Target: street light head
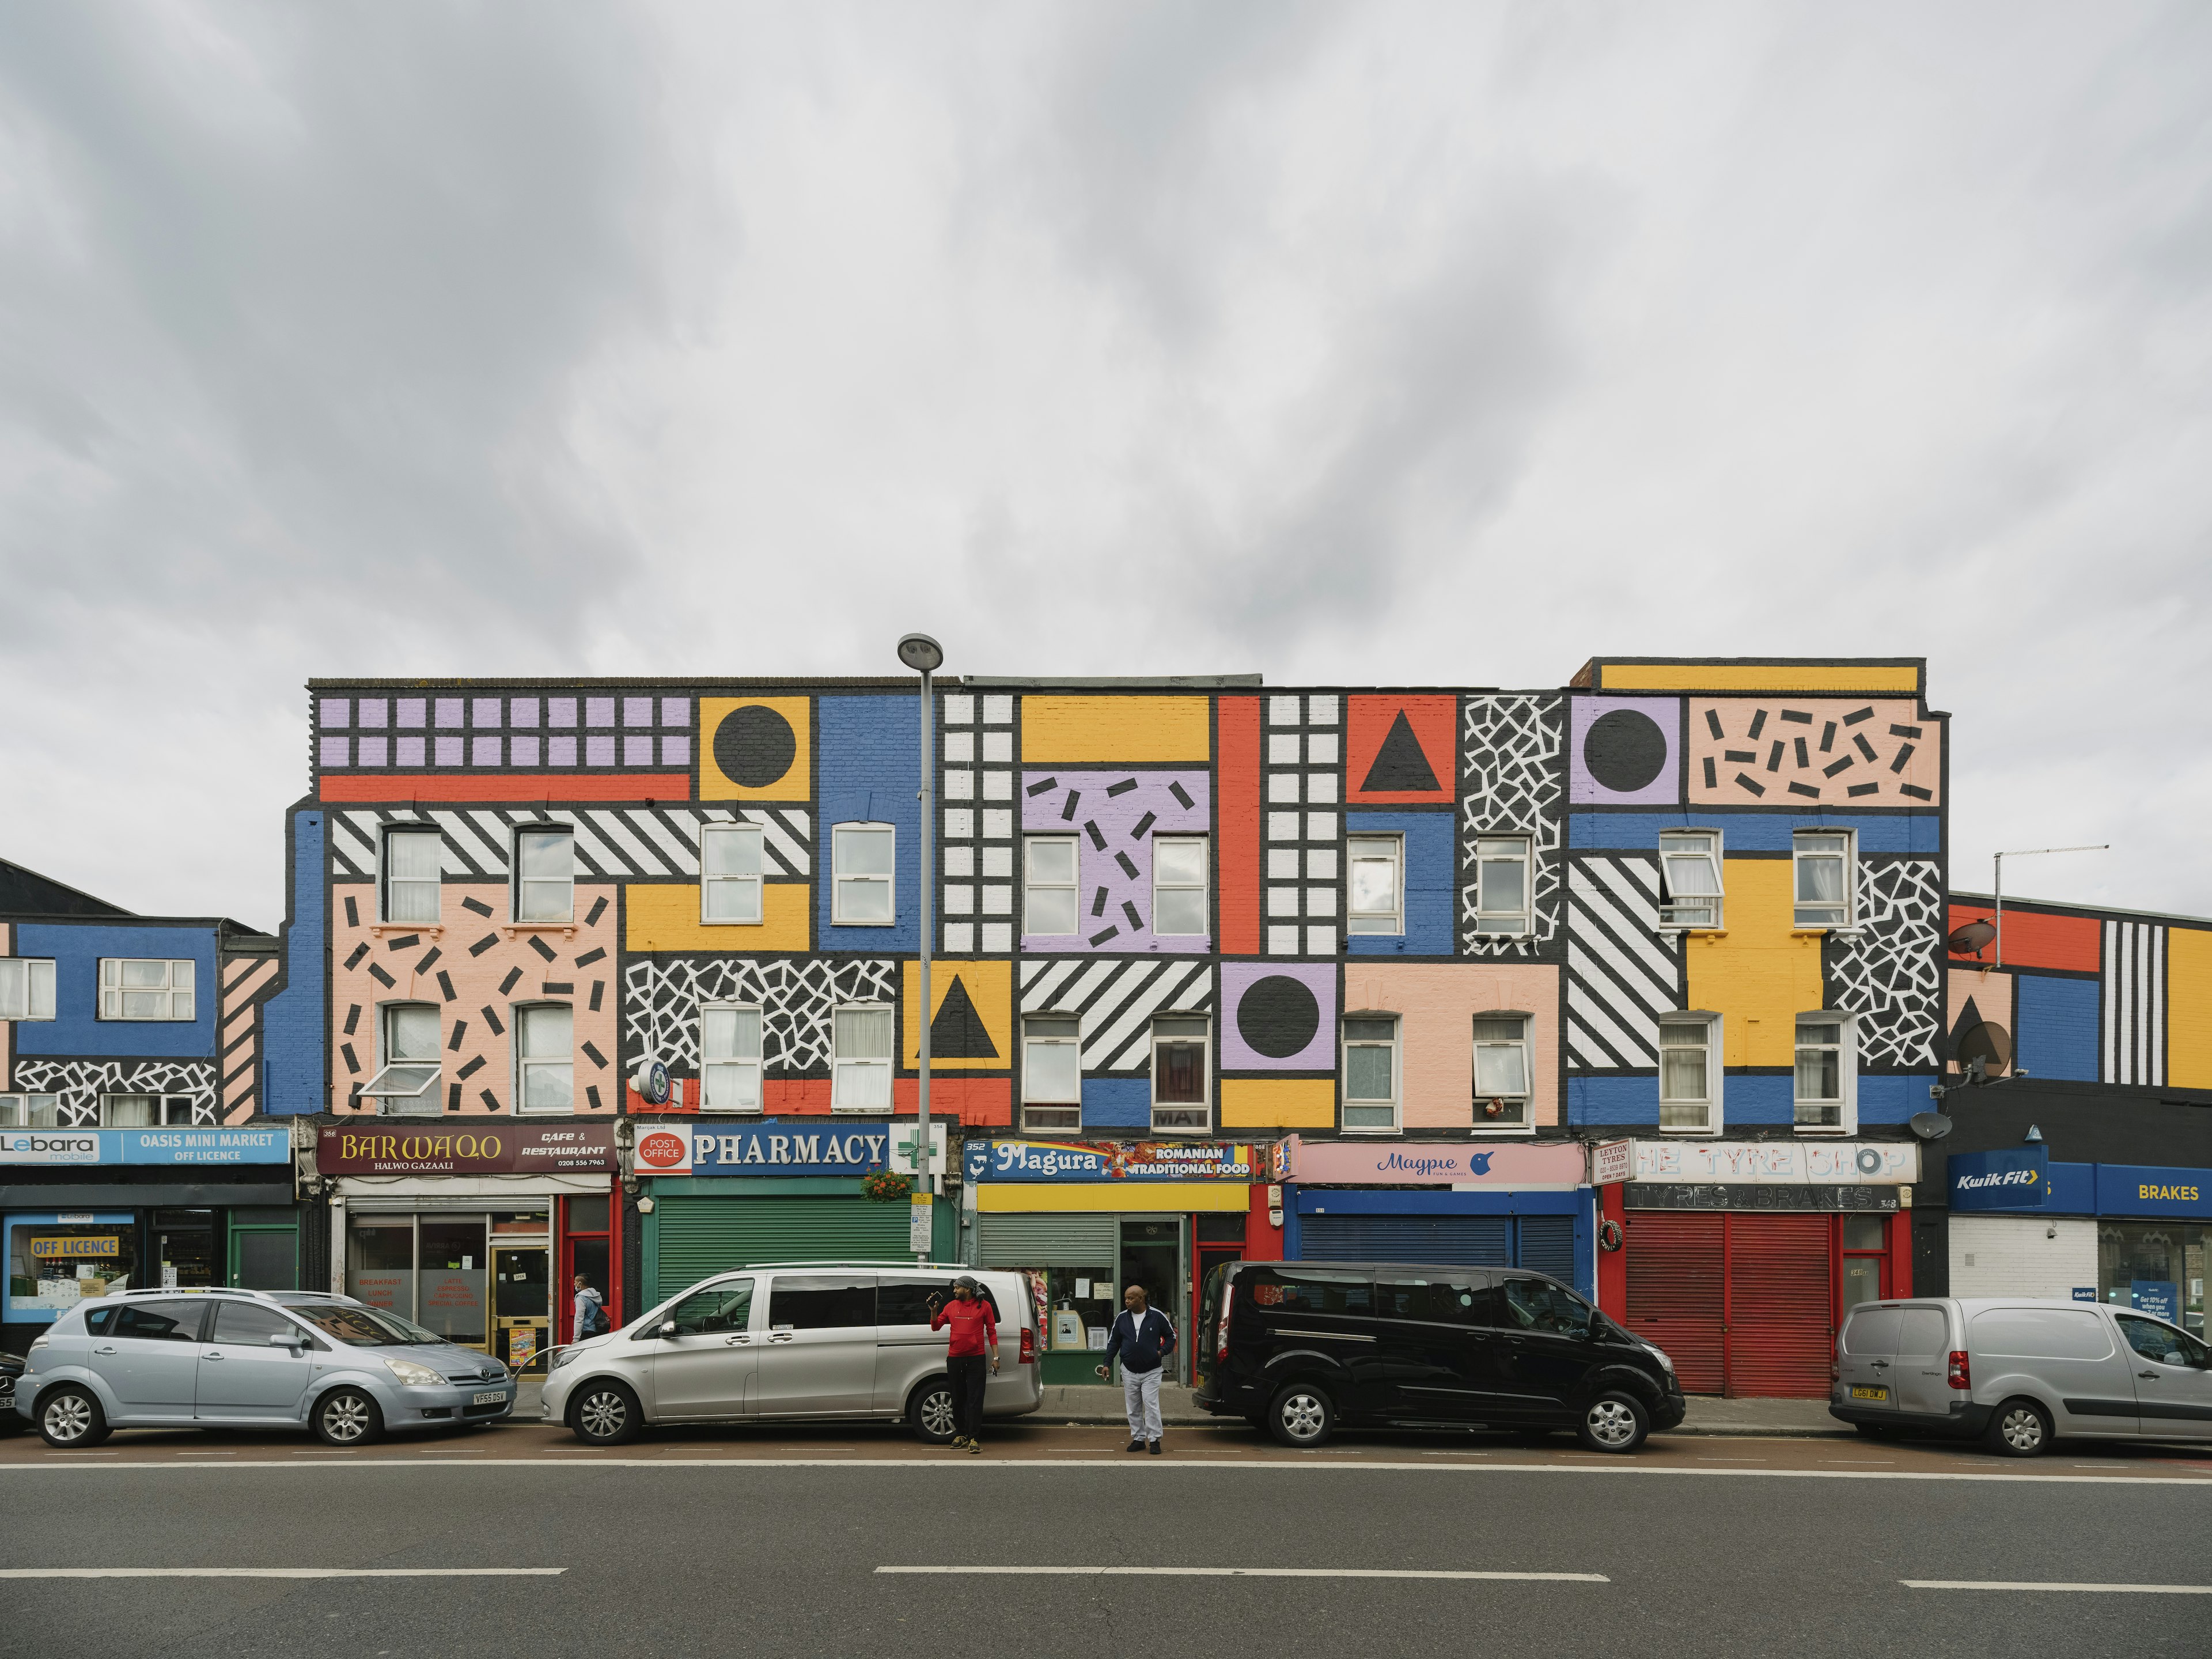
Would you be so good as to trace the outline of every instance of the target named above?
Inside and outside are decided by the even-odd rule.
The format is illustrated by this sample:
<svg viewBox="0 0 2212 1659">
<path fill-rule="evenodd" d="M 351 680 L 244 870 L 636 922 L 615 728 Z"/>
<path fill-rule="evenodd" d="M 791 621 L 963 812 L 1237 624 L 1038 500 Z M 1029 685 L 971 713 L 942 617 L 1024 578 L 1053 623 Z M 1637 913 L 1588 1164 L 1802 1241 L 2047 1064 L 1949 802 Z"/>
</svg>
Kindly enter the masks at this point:
<svg viewBox="0 0 2212 1659">
<path fill-rule="evenodd" d="M 915 633 L 902 637 L 898 643 L 897 653 L 900 660 L 908 668 L 919 672 L 933 672 L 943 665 L 944 654 L 942 648 L 933 638 L 925 634 Z"/>
</svg>

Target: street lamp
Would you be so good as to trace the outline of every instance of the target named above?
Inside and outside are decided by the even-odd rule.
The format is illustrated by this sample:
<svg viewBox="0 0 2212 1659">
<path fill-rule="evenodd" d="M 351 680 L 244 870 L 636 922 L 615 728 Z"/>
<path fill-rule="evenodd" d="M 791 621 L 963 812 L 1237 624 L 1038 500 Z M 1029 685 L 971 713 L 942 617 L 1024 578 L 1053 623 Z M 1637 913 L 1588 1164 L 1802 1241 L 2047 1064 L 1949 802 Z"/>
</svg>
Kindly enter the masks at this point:
<svg viewBox="0 0 2212 1659">
<path fill-rule="evenodd" d="M 926 1261 L 931 1250 L 933 1188 L 930 1164 L 932 883 L 933 831 L 933 708 L 931 677 L 945 660 L 942 647 L 933 637 L 921 632 L 902 636 L 896 647 L 900 662 L 920 675 L 920 769 L 921 834 L 919 846 L 919 912 L 918 1109 L 915 1149 L 916 1180 L 910 1217 L 909 1248 Z"/>
<path fill-rule="evenodd" d="M 2002 862 L 2005 858 L 2109 849 L 2110 843 L 2039 849 L 2021 849 L 1996 852 L 1994 860 L 1994 903 L 1995 955 L 1993 970 L 2001 970 L 2002 967 Z"/>
</svg>

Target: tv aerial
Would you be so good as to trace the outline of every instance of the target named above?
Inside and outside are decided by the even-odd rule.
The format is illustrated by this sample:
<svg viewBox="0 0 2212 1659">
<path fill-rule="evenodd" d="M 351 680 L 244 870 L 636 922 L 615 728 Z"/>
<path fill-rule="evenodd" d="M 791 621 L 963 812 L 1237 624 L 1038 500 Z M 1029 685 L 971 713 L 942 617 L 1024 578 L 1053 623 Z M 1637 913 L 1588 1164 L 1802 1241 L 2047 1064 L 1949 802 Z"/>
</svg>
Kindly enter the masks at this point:
<svg viewBox="0 0 2212 1659">
<path fill-rule="evenodd" d="M 1931 1097 L 1940 1100 L 1962 1088 L 1978 1088 L 2029 1075 L 2025 1069 L 2013 1066 L 2014 1049 L 2010 1035 L 2002 1024 L 1986 1019 L 1967 1029 L 1959 1038 L 1954 1054 L 1960 1074 L 1959 1082 L 1930 1085 Z"/>
</svg>

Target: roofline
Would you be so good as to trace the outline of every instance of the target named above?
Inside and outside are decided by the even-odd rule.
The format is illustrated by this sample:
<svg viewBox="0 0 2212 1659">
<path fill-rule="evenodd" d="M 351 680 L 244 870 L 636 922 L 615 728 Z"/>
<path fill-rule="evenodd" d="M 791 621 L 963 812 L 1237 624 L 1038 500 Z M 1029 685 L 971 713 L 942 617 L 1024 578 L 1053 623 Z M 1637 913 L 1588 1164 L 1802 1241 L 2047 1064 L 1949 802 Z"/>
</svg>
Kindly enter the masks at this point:
<svg viewBox="0 0 2212 1659">
<path fill-rule="evenodd" d="M 118 915 L 127 916 L 134 914 L 108 900 L 23 866 L 15 860 L 0 858 L 0 865 L 5 865 L 58 889 L 71 893 L 93 903 L 106 907 Z"/>
<path fill-rule="evenodd" d="M 44 912 L 0 912 L 0 921 L 11 924 L 100 926 L 157 926 L 203 927 L 242 938 L 276 940 L 277 935 L 224 916 L 178 916 L 147 915 L 126 911 L 112 915 Z"/>
<path fill-rule="evenodd" d="M 677 686 L 737 690 L 794 689 L 821 686 L 911 689 L 916 676 L 776 676 L 737 677 L 669 675 L 652 677 L 616 677 L 312 678 L 304 683 L 309 691 L 368 689 L 380 690 L 560 690 L 593 687 L 664 690 Z M 961 676 L 933 676 L 937 684 L 959 684 Z"/>
<path fill-rule="evenodd" d="M 2168 912 L 2153 912 L 2109 906 L 2089 905 L 2058 901 L 2050 901 L 2008 895 L 2005 901 L 2007 909 L 2022 907 L 2094 915 L 2109 915 L 2179 923 L 2196 927 L 2212 927 L 2212 917 L 2202 917 Z M 1962 901 L 1994 906 L 1996 899 L 1993 894 L 1976 893 L 1953 889 L 1948 896 L 1954 902 Z"/>
</svg>

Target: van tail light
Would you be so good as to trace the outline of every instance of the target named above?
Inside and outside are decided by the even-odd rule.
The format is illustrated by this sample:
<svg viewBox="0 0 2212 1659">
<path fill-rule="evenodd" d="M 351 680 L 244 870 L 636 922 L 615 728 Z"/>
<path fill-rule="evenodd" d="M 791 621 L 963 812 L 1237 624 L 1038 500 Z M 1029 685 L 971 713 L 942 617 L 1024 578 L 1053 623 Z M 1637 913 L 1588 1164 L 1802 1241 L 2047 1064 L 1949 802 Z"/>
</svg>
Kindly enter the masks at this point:
<svg viewBox="0 0 2212 1659">
<path fill-rule="evenodd" d="M 1830 1370 L 1832 1382 L 1838 1381 L 1840 1376 L 1838 1350 L 1839 1337 L 1832 1337 L 1831 1366 Z"/>
<path fill-rule="evenodd" d="M 1028 1364 L 1036 1363 L 1036 1332 L 1026 1325 L 1019 1331 L 1018 1364 Z"/>
<path fill-rule="evenodd" d="M 1228 1296 L 1224 1292 L 1224 1305 L 1218 1322 L 1217 1340 L 1217 1362 L 1224 1364 L 1229 1356 L 1230 1318 L 1230 1304 Z"/>
<path fill-rule="evenodd" d="M 1966 1390 L 1972 1388 L 1968 1352 L 1965 1351 L 1950 1351 L 1948 1357 L 1948 1386 L 1954 1389 Z"/>
</svg>

